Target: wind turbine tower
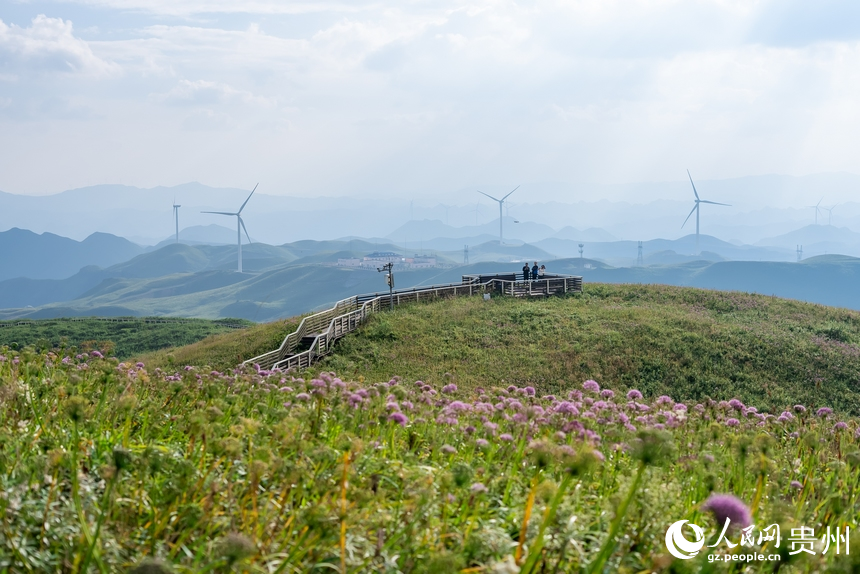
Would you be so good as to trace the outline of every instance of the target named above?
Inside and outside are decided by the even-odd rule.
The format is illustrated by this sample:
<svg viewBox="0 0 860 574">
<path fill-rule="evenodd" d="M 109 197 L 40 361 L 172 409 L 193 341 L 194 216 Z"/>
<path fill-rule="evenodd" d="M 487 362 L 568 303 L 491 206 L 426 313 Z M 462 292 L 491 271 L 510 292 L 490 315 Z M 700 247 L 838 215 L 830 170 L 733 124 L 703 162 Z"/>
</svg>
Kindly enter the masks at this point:
<svg viewBox="0 0 860 574">
<path fill-rule="evenodd" d="M 803 250 L 802 249 L 802 245 L 798 245 L 796 250 L 797 256 L 797 262 L 800 262 L 802 259 Z"/>
<path fill-rule="evenodd" d="M 504 202 L 512 193 L 518 189 L 519 185 L 501 199 L 496 198 L 478 190 L 478 192 L 487 197 L 499 203 L 500 225 L 500 247 L 503 243 L 503 208 Z"/>
<path fill-rule="evenodd" d="M 175 235 L 177 245 L 179 242 L 179 232 L 178 215 L 178 211 L 181 206 L 175 203 L 175 199 L 174 197 L 173 208 L 175 220 Z"/>
<path fill-rule="evenodd" d="M 638 249 L 637 262 L 637 266 L 643 266 L 644 264 L 643 249 L 643 243 L 642 241 L 638 241 Z"/>
<path fill-rule="evenodd" d="M 682 229 L 694 212 L 696 213 L 696 254 L 700 254 L 699 245 L 700 217 L 699 209 L 700 211 L 700 204 L 709 204 L 725 206 L 730 206 L 730 204 L 726 204 L 705 200 L 701 200 L 699 197 L 691 176 L 689 170 L 687 170 L 688 176 L 690 180 L 695 197 L 694 206 L 682 225 Z"/>
<path fill-rule="evenodd" d="M 258 185 L 257 183 L 248 197 L 237 212 L 218 212 L 204 211 L 200 213 L 218 214 L 237 217 L 237 233 L 238 255 L 238 272 L 243 273 L 242 260 L 242 254 L 241 231 L 244 230 L 249 243 L 251 243 L 250 237 L 241 217 L 241 213 L 255 191 Z"/>
<path fill-rule="evenodd" d="M 819 206 L 823 200 L 823 197 L 818 203 L 812 206 L 806 206 L 815 210 L 815 225 L 818 225 L 818 216 L 821 209 Z"/>
<path fill-rule="evenodd" d="M 835 205 L 829 208 L 822 208 L 828 211 L 828 226 L 832 226 L 832 212 L 833 210 L 838 204 Z"/>
</svg>

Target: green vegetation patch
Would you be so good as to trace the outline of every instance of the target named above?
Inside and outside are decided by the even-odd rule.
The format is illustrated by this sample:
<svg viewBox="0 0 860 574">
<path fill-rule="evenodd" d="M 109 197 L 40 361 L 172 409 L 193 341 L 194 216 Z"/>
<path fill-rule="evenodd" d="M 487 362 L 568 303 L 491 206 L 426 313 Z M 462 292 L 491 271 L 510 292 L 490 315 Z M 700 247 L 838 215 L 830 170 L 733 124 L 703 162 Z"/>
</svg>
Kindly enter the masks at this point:
<svg viewBox="0 0 860 574">
<path fill-rule="evenodd" d="M 484 380 L 483 390 L 461 390 L 453 383 L 426 384 L 407 379 L 342 380 L 329 373 L 309 380 L 251 370 L 222 374 L 204 366 L 162 370 L 101 357 L 97 351 L 77 358 L 0 348 L 0 572 L 215 572 L 472 573 L 743 572 L 772 573 L 857 572 L 860 565 L 856 518 L 860 465 L 857 419 L 837 417 L 829 410 L 793 406 L 772 417 L 736 400 L 681 403 L 666 395 L 647 400 L 636 390 L 611 392 L 588 380 L 563 395 L 542 396 L 533 389 Z M 688 520 L 702 535 L 687 526 L 681 559 L 673 559 L 666 544 L 668 528 Z M 515 317 L 539 323 L 541 306 L 525 304 Z M 797 543 L 799 528 L 809 529 L 803 553 Z M 754 552 L 773 560 L 749 562 Z M 762 537 L 780 530 L 778 542 Z"/>
<path fill-rule="evenodd" d="M 559 393 L 582 380 L 594 379 L 613 388 L 636 387 L 648 396 L 668 394 L 683 400 L 700 400 L 706 397 L 732 397 L 770 408 L 797 403 L 823 405 L 860 415 L 860 312 L 752 294 L 663 286 L 587 284 L 582 295 L 529 300 L 495 297 L 488 302 L 476 297 L 407 305 L 373 317 L 356 332 L 339 341 L 333 354 L 314 367 L 313 371 L 330 370 L 352 377 L 363 375 L 374 380 L 387 380 L 392 374 L 439 383 L 449 372 L 463 389 L 495 384 L 532 385 L 542 393 Z"/>
<path fill-rule="evenodd" d="M 32 346 L 39 350 L 56 349 L 62 347 L 72 347 L 84 350 L 100 350 L 123 359 L 132 356 L 167 347 L 187 345 L 218 333 L 224 333 L 246 328 L 254 324 L 249 321 L 238 319 L 225 319 L 213 320 L 158 317 L 126 317 L 108 318 L 90 317 L 35 320 L 20 320 L 0 321 L 0 346 L 7 345 L 16 348 Z"/>
</svg>

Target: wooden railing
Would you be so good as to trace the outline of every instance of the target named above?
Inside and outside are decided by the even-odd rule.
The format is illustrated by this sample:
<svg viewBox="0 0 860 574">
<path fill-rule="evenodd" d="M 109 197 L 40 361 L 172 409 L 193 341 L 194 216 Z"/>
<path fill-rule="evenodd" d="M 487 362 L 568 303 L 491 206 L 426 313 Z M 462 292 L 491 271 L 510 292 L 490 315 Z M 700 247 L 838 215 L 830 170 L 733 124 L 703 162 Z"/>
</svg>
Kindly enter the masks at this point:
<svg viewBox="0 0 860 574">
<path fill-rule="evenodd" d="M 582 278 L 577 276 L 551 275 L 535 280 L 517 280 L 516 274 L 507 274 L 464 275 L 460 283 L 397 290 L 392 293 L 377 293 L 354 296 L 337 302 L 332 308 L 304 318 L 295 331 L 287 335 L 279 348 L 246 361 L 242 365 L 255 365 L 262 369 L 274 369 L 307 368 L 319 357 L 328 353 L 339 338 L 354 330 L 372 314 L 396 305 L 442 298 L 495 292 L 514 297 L 543 296 L 582 291 Z M 298 350 L 303 342 L 308 345 L 308 349 Z"/>
</svg>

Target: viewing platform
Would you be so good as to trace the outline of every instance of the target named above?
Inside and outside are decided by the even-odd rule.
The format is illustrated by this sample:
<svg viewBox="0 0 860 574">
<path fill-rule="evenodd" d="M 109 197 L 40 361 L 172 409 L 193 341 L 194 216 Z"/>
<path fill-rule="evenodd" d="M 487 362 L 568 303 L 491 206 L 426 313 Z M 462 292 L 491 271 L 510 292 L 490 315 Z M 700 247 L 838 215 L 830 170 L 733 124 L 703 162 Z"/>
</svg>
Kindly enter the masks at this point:
<svg viewBox="0 0 860 574">
<path fill-rule="evenodd" d="M 463 275 L 460 283 L 426 286 L 353 296 L 337 302 L 332 308 L 304 318 L 295 332 L 287 335 L 279 348 L 248 360 L 242 365 L 256 365 L 263 370 L 275 369 L 306 368 L 321 356 L 329 353 L 337 340 L 360 326 L 371 314 L 386 310 L 395 305 L 457 296 L 486 295 L 495 294 L 516 297 L 544 297 L 582 292 L 582 276 L 547 274 L 537 279 L 524 280 L 521 275 L 513 273 Z"/>
</svg>

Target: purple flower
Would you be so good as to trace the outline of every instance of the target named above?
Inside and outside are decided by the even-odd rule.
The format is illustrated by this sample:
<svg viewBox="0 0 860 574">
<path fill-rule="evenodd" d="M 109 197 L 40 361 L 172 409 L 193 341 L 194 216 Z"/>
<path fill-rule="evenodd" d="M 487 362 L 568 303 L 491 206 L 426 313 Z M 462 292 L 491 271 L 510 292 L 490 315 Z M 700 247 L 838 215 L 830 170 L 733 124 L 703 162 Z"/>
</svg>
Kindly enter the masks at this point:
<svg viewBox="0 0 860 574">
<path fill-rule="evenodd" d="M 790 482 L 790 487 L 798 490 L 803 488 L 803 484 L 796 480 L 794 480 Z"/>
<path fill-rule="evenodd" d="M 848 427 L 847 423 L 841 421 L 839 422 L 838 422 L 834 425 L 833 430 L 836 431 L 847 429 Z"/>
<path fill-rule="evenodd" d="M 514 440 L 512 435 L 508 433 L 504 433 L 499 436 L 499 439 L 503 441 L 510 442 Z"/>
<path fill-rule="evenodd" d="M 833 410 L 827 407 L 821 407 L 816 411 L 816 415 L 820 417 L 825 417 L 833 413 Z"/>
<path fill-rule="evenodd" d="M 400 412 L 395 412 L 389 415 L 388 420 L 400 425 L 400 426 L 405 427 L 408 422 L 408 418 Z"/>
<path fill-rule="evenodd" d="M 674 410 L 679 411 L 688 411 L 687 406 L 682 403 L 679 403 L 674 405 Z"/>
<path fill-rule="evenodd" d="M 733 495 L 727 494 L 712 494 L 703 504 L 702 509 L 709 511 L 714 515 L 715 520 L 720 527 L 726 523 L 726 520 L 730 520 L 732 526 L 743 528 L 749 526 L 752 522 L 751 513 L 747 506 L 739 499 Z"/>
<path fill-rule="evenodd" d="M 476 446 L 480 448 L 484 448 L 488 446 L 489 446 L 489 442 L 485 439 L 480 438 L 475 441 Z"/>
<path fill-rule="evenodd" d="M 455 447 L 454 447 L 450 445 L 446 444 L 442 446 L 440 450 L 445 454 L 453 454 L 457 452 Z"/>
<path fill-rule="evenodd" d="M 441 392 L 445 394 L 450 394 L 455 393 L 458 389 L 458 388 L 453 382 L 449 384 L 442 387 Z"/>
<path fill-rule="evenodd" d="M 556 413 L 564 414 L 579 415 L 579 411 L 574 404 L 568 401 L 561 401 L 555 408 Z"/>
<path fill-rule="evenodd" d="M 631 389 L 626 395 L 628 399 L 633 401 L 634 400 L 642 399 L 643 397 L 642 393 L 638 390 L 634 389 Z"/>
<path fill-rule="evenodd" d="M 802 405 L 798 404 L 793 406 L 793 408 L 796 413 L 801 414 L 806 412 L 806 407 Z"/>
<path fill-rule="evenodd" d="M 734 418 L 730 418 L 725 421 L 726 426 L 732 427 L 736 427 L 740 424 L 738 419 Z"/>
<path fill-rule="evenodd" d="M 103 354 L 100 352 L 96 350 L 95 350 L 90 353 L 90 354 L 92 357 L 99 358 L 104 358 Z"/>
<path fill-rule="evenodd" d="M 137 362 L 135 365 L 135 367 L 139 369 L 144 367 L 145 366 L 143 362 Z"/>
<path fill-rule="evenodd" d="M 473 494 L 477 494 L 479 493 L 486 492 L 487 491 L 487 487 L 482 483 L 478 482 L 471 485 L 470 490 Z"/>
<path fill-rule="evenodd" d="M 535 396 L 536 392 L 536 391 L 533 387 L 529 386 L 526 386 L 524 390 L 526 395 L 531 397 Z"/>
<path fill-rule="evenodd" d="M 602 398 L 609 399 L 615 396 L 613 391 L 608 389 L 603 389 L 600 394 Z"/>
<path fill-rule="evenodd" d="M 310 395 L 306 393 L 298 393 L 295 398 L 302 401 L 306 401 L 310 400 Z"/>
<path fill-rule="evenodd" d="M 665 404 L 673 405 L 674 403 L 673 399 L 667 395 L 663 395 L 657 398 L 656 404 L 660 405 Z"/>
<path fill-rule="evenodd" d="M 583 389 L 587 391 L 598 392 L 600 391 L 600 386 L 596 381 L 589 379 L 583 383 Z"/>
</svg>

